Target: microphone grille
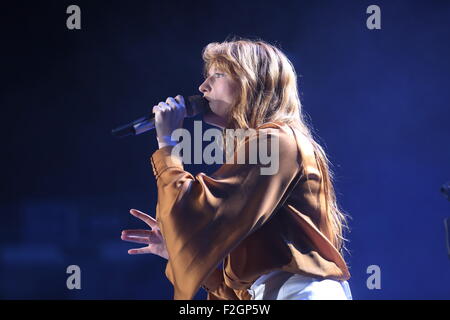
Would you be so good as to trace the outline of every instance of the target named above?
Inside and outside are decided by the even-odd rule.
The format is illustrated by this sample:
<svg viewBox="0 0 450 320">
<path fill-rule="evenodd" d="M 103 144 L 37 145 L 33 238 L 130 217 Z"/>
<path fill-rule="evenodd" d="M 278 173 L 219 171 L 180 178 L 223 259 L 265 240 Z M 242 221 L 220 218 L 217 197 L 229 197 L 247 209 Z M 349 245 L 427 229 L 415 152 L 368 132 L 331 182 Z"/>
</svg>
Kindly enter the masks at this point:
<svg viewBox="0 0 450 320">
<path fill-rule="evenodd" d="M 187 117 L 193 117 L 201 113 L 206 113 L 209 109 L 209 101 L 199 95 L 192 95 L 194 96 L 189 96 L 185 101 L 185 102 Z"/>
</svg>

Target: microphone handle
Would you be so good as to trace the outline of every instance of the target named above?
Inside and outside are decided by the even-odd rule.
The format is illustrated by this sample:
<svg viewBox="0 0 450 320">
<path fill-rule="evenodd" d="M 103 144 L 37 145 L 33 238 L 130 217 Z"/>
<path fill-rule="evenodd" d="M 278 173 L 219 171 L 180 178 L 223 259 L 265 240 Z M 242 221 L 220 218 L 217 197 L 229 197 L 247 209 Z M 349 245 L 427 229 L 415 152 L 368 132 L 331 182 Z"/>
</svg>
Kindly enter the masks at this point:
<svg viewBox="0 0 450 320">
<path fill-rule="evenodd" d="M 131 123 L 118 127 L 112 130 L 112 135 L 118 137 L 124 137 L 132 135 L 138 135 L 154 128 L 155 128 L 155 121 L 154 116 L 145 116 L 136 120 Z"/>
</svg>

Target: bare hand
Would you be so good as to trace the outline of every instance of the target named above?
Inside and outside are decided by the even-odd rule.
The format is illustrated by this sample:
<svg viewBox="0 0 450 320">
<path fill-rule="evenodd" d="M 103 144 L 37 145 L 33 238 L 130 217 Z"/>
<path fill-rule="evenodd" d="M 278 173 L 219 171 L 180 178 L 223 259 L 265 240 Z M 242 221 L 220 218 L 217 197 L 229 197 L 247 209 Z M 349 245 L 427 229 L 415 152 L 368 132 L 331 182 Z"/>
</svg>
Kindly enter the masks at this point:
<svg viewBox="0 0 450 320">
<path fill-rule="evenodd" d="M 172 141 L 171 136 L 174 130 L 182 127 L 184 118 L 186 117 L 186 111 L 184 99 L 181 95 L 177 95 L 175 98 L 169 97 L 166 100 L 166 102 L 161 102 L 157 105 L 154 106 L 152 112 L 155 113 L 155 128 L 157 132 L 157 137 L 158 143 L 160 148 L 167 145 L 175 145 L 178 141 Z"/>
<path fill-rule="evenodd" d="M 132 249 L 128 250 L 128 254 L 145 254 L 149 253 L 157 255 L 162 257 L 168 260 L 168 255 L 164 239 L 161 233 L 160 229 L 156 220 L 152 217 L 140 211 L 135 209 L 131 209 L 130 213 L 137 218 L 145 222 L 152 230 L 144 230 L 140 229 L 130 230 L 123 230 L 121 237 L 122 240 L 131 242 L 148 244 L 148 246 L 140 248 Z"/>
</svg>

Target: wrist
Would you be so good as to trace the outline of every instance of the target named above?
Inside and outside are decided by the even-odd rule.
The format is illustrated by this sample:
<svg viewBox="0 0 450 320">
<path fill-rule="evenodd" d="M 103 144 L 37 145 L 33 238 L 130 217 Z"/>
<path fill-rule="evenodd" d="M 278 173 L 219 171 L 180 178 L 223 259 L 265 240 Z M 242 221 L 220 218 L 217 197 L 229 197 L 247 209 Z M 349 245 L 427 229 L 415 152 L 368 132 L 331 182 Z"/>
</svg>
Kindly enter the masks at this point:
<svg viewBox="0 0 450 320">
<path fill-rule="evenodd" d="M 167 146 L 175 146 L 175 143 L 168 143 L 162 142 L 158 142 L 158 149 L 160 149 Z"/>
<path fill-rule="evenodd" d="M 175 146 L 177 143 L 177 141 L 173 141 L 170 136 L 165 136 L 161 138 L 159 137 L 157 137 L 158 145 L 159 149 L 164 147 L 167 146 Z"/>
</svg>

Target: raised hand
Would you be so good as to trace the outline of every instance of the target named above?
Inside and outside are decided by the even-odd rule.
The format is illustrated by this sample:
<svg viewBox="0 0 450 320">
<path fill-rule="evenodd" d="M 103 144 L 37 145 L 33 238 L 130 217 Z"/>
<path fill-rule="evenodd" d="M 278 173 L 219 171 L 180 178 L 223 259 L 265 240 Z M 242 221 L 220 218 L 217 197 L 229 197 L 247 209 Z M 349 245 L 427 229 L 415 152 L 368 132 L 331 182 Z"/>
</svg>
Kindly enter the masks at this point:
<svg viewBox="0 0 450 320">
<path fill-rule="evenodd" d="M 121 240 L 137 243 L 149 244 L 145 247 L 132 249 L 128 250 L 128 254 L 146 254 L 151 253 L 162 257 L 168 259 L 168 255 L 164 239 L 161 233 L 160 229 L 156 220 L 152 217 L 140 211 L 135 209 L 131 209 L 130 214 L 143 221 L 149 226 L 151 230 L 138 229 L 130 230 L 122 230 Z"/>
</svg>

